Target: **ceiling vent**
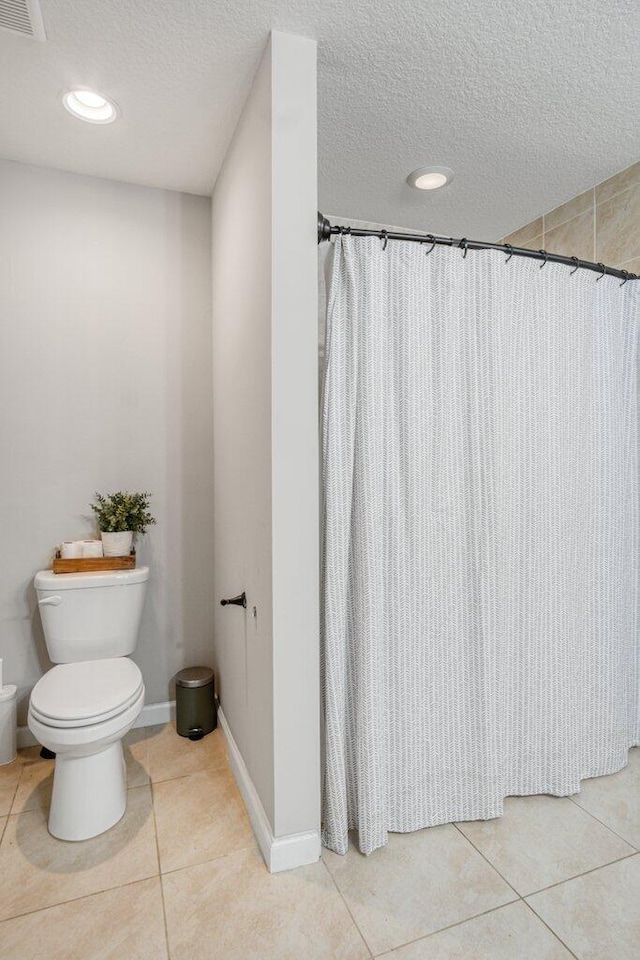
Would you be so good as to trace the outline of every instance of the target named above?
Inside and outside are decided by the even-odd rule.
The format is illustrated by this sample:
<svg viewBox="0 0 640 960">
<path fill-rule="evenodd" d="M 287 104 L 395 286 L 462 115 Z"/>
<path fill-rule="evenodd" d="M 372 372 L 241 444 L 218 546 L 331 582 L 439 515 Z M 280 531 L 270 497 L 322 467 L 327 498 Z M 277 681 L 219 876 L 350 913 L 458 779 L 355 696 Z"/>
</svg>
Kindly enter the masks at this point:
<svg viewBox="0 0 640 960">
<path fill-rule="evenodd" d="M 46 38 L 39 0 L 0 0 L 0 28 L 18 35 L 45 42 Z"/>
</svg>

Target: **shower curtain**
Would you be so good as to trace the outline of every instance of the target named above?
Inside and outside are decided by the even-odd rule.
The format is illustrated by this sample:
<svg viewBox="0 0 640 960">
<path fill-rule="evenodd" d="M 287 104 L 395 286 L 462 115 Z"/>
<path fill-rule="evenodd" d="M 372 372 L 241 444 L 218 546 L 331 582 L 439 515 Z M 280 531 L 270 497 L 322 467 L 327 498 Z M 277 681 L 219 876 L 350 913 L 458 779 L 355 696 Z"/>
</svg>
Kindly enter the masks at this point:
<svg viewBox="0 0 640 960">
<path fill-rule="evenodd" d="M 625 766 L 629 746 L 638 743 L 638 595 L 639 555 L 637 361 L 640 285 L 561 266 L 505 256 L 497 251 L 468 252 L 439 247 L 429 253 L 417 244 L 345 236 L 335 242 L 328 305 L 323 418 L 324 523 L 323 680 L 325 727 L 323 843 L 340 854 L 347 851 L 349 829 L 357 828 L 363 854 L 386 844 L 388 831 L 410 831 L 446 822 L 498 817 L 507 795 L 576 793 L 581 779 L 611 773 Z"/>
</svg>

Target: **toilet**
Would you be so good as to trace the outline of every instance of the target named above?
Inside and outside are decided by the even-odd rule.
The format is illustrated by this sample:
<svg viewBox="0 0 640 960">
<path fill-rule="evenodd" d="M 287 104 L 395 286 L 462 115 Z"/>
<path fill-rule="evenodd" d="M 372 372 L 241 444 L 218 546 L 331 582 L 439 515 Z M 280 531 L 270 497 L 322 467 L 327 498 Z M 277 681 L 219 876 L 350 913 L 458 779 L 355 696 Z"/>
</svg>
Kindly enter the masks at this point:
<svg viewBox="0 0 640 960">
<path fill-rule="evenodd" d="M 122 739 L 133 725 L 144 704 L 145 689 L 140 669 L 129 657 L 136 646 L 149 572 L 148 566 L 131 570 L 55 575 L 51 570 L 37 572 L 34 582 L 49 656 L 54 665 L 36 684 L 31 693 L 27 725 L 40 744 L 56 753 L 53 788 L 49 819 L 49 832 L 61 840 L 80 841 L 103 833 L 120 820 L 126 809 L 126 781 Z"/>
</svg>

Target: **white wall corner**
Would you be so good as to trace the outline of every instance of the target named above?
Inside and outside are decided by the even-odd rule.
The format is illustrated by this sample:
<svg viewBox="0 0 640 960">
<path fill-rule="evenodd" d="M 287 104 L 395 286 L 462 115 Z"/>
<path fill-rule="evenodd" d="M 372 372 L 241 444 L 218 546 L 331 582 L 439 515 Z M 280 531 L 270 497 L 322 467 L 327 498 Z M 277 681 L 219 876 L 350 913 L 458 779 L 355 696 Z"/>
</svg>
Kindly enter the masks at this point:
<svg viewBox="0 0 640 960">
<path fill-rule="evenodd" d="M 273 111 L 272 136 L 272 395 L 272 521 L 274 781 L 274 832 L 278 837 L 317 830 L 320 824 L 319 581 L 319 475 L 317 371 L 318 260 L 317 239 L 317 81 L 315 41 L 276 32 L 272 33 L 272 89 Z"/>
<path fill-rule="evenodd" d="M 319 830 L 314 830 L 277 837 L 273 835 L 270 824 L 239 749 L 234 739 L 227 721 L 221 708 L 218 708 L 218 719 L 226 738 L 230 766 L 242 795 L 259 848 L 269 872 L 275 873 L 316 862 L 320 858 L 321 846 Z"/>
</svg>

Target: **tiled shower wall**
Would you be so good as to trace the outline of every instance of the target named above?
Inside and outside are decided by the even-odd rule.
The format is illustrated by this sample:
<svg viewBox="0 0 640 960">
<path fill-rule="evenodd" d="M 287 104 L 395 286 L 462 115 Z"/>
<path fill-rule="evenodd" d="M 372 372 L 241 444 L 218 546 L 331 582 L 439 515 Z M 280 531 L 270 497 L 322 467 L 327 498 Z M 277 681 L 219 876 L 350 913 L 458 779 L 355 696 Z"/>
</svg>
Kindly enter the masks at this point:
<svg viewBox="0 0 640 960">
<path fill-rule="evenodd" d="M 522 247 L 537 249 L 596 262 L 640 274 L 640 160 L 632 166 L 539 217 L 499 241 Z"/>
</svg>

